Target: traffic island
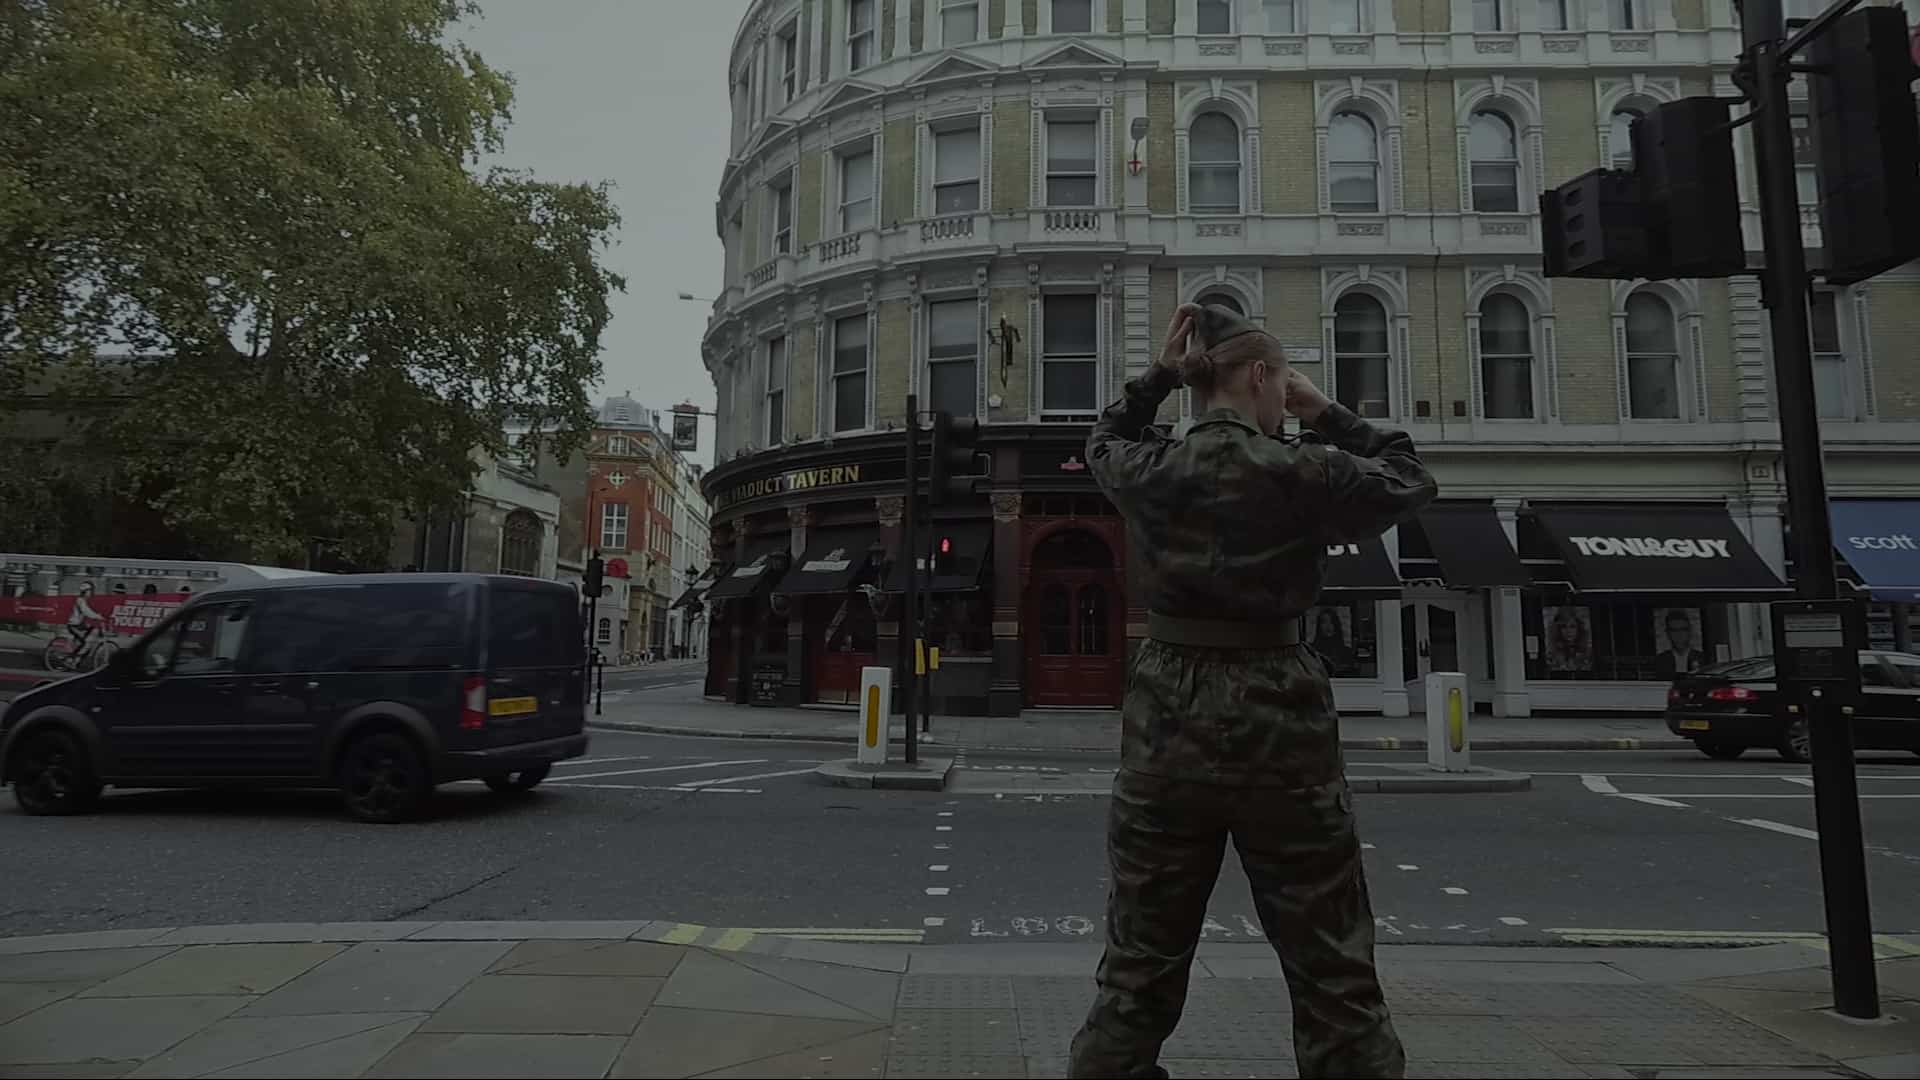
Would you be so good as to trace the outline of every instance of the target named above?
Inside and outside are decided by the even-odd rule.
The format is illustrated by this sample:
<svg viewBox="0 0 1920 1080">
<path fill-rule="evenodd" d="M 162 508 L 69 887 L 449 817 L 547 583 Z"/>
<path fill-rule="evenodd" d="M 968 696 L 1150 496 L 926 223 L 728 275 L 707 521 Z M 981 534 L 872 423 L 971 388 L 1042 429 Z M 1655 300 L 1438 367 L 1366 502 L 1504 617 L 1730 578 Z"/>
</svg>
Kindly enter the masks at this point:
<svg viewBox="0 0 1920 1080">
<path fill-rule="evenodd" d="M 815 768 L 815 774 L 834 786 L 854 788 L 881 788 L 940 791 L 945 789 L 954 761 L 949 757 L 923 757 L 913 766 L 902 762 L 888 762 L 880 764 L 866 764 L 852 759 L 824 763 Z"/>
</svg>

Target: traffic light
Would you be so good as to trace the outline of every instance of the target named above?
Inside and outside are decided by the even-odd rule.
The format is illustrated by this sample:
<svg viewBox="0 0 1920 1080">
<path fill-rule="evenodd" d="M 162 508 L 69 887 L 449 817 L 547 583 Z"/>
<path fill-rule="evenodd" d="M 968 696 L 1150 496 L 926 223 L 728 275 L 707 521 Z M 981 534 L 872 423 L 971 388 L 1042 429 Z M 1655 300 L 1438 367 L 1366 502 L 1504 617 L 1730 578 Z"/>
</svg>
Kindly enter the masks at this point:
<svg viewBox="0 0 1920 1080">
<path fill-rule="evenodd" d="M 1639 196 L 1639 180 L 1632 172 L 1602 169 L 1591 171 L 1539 197 L 1543 231 L 1543 268 L 1547 277 L 1626 279 L 1654 276 L 1651 240 Z"/>
<path fill-rule="evenodd" d="M 1822 234 L 1826 257 L 1826 278 L 1839 285 L 1863 280 L 1920 256 L 1920 126 L 1911 85 L 1920 73 L 1901 7 L 1874 7 L 1858 10 L 1837 20 L 1808 45 L 1808 61 L 1817 71 L 1809 79 L 1811 123 L 1820 184 Z"/>
<path fill-rule="evenodd" d="M 1633 170 L 1595 169 L 1541 195 L 1543 267 L 1547 276 L 1611 279 L 1698 277 L 1727 277 L 1747 272 L 1727 102 L 1697 96 L 1661 105 L 1633 124 Z"/>
<path fill-rule="evenodd" d="M 950 536 L 940 535 L 935 542 L 932 571 L 935 576 L 949 576 L 957 571 L 953 540 Z"/>
<path fill-rule="evenodd" d="M 968 417 L 954 417 L 944 411 L 934 414 L 931 444 L 928 497 L 928 506 L 938 506 L 972 494 L 974 484 L 978 478 L 974 473 L 974 449 L 979 433 L 978 420 Z"/>
<path fill-rule="evenodd" d="M 584 595 L 589 598 L 597 598 L 602 595 L 604 587 L 605 565 L 604 560 L 596 553 L 587 562 L 584 575 L 583 588 Z"/>
</svg>

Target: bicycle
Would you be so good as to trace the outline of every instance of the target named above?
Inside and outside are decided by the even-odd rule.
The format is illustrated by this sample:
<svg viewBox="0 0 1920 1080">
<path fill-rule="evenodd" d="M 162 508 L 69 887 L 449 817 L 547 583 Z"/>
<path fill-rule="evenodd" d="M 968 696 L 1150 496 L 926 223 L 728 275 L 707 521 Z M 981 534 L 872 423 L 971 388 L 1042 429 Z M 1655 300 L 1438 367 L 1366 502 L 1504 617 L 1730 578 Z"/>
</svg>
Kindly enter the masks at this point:
<svg viewBox="0 0 1920 1080">
<path fill-rule="evenodd" d="M 102 634 L 91 637 L 77 650 L 71 636 L 62 634 L 49 641 L 42 656 L 46 669 L 51 672 L 75 672 L 100 670 L 106 666 L 119 651 L 119 645 Z"/>
</svg>

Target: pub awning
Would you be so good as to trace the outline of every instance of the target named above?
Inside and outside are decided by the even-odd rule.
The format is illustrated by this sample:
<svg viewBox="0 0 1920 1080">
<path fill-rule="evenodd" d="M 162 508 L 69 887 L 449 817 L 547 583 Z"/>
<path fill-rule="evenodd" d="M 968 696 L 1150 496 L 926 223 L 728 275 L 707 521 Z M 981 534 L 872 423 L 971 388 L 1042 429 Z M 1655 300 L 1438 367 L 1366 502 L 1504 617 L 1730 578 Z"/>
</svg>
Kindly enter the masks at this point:
<svg viewBox="0 0 1920 1080">
<path fill-rule="evenodd" d="M 867 568 L 871 559 L 871 550 L 878 539 L 877 527 L 856 527 L 816 529 L 809 537 L 807 547 L 801 558 L 781 581 L 778 592 L 789 595 L 829 594 L 845 592 Z"/>
<path fill-rule="evenodd" d="M 1884 602 L 1920 602 L 1920 500 L 1836 500 L 1828 504 L 1834 547 L 1859 576 L 1874 600 Z"/>
<path fill-rule="evenodd" d="M 951 542 L 951 572 L 934 574 L 929 585 L 927 578 L 922 577 L 922 585 L 937 593 L 966 591 L 978 588 L 989 563 L 992 535 L 992 522 L 975 521 L 949 523 L 935 522 L 929 535 L 924 531 L 918 535 L 919 546 L 930 548 L 944 538 Z M 905 594 L 908 560 L 896 552 L 883 591 L 890 594 Z M 924 571 L 926 567 L 926 553 L 923 549 L 915 561 Z"/>
<path fill-rule="evenodd" d="M 736 599 L 754 595 L 768 588 L 777 581 L 783 571 L 784 558 L 779 557 L 787 553 L 789 541 L 785 534 L 751 538 L 748 542 L 744 557 L 713 585 L 706 595 L 708 600 Z"/>
<path fill-rule="evenodd" d="M 1535 506 L 1531 513 L 1562 555 L 1576 591 L 1595 593 L 1670 594 L 1747 594 L 1751 597 L 1785 594 L 1786 588 L 1760 558 L 1723 508 L 1641 504 L 1628 506 Z"/>
<path fill-rule="evenodd" d="M 1411 527 L 1422 534 L 1448 588 L 1459 589 L 1529 585 L 1533 582 L 1503 529 L 1490 502 L 1436 502 L 1420 513 L 1413 523 L 1402 527 L 1403 536 Z M 1407 548 L 1402 544 L 1403 563 Z"/>
<path fill-rule="evenodd" d="M 1345 597 L 1354 597 L 1358 594 L 1371 595 L 1375 599 L 1397 597 L 1402 584 L 1379 538 L 1362 541 L 1329 545 L 1323 591 L 1338 593 Z"/>
<path fill-rule="evenodd" d="M 731 564 L 712 564 L 670 605 L 670 610 L 677 610 L 701 603 L 716 581 L 725 576 L 731 569 Z"/>
</svg>

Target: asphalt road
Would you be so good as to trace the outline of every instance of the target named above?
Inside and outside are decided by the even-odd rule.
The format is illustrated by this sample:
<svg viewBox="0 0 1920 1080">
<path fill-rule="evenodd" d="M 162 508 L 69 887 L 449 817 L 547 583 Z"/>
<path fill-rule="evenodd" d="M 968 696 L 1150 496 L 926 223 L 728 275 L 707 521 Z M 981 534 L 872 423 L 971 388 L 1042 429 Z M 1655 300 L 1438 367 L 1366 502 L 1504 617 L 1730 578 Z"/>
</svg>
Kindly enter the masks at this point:
<svg viewBox="0 0 1920 1080">
<path fill-rule="evenodd" d="M 1112 762 L 1101 756 L 967 755 L 948 793 L 858 791 L 819 785 L 811 765 L 839 754 L 835 747 L 596 732 L 592 752 L 526 797 L 497 797 L 475 783 L 445 788 L 433 821 L 385 829 L 346 822 L 325 793 L 111 793 L 101 813 L 76 819 L 34 819 L 0 804 L 0 935 L 183 924 L 394 919 L 671 919 L 714 926 L 916 936 L 930 942 L 1067 941 L 1098 935 L 1104 898 L 1104 797 L 1051 791 L 1068 776 L 1097 791 Z M 1531 793 L 1356 796 L 1382 941 L 1539 943 L 1648 937 L 1688 944 L 1822 929 L 1808 772 L 1767 755 L 1716 763 L 1689 752 L 1516 752 L 1479 755 L 1485 762 L 1536 774 Z M 1920 932 L 1920 758 L 1869 754 L 1860 764 L 1876 930 Z M 1229 858 L 1214 895 L 1208 937 L 1243 941 L 1258 935 L 1245 879 Z M 1354 753 L 1354 769 L 1415 754 Z"/>
</svg>

